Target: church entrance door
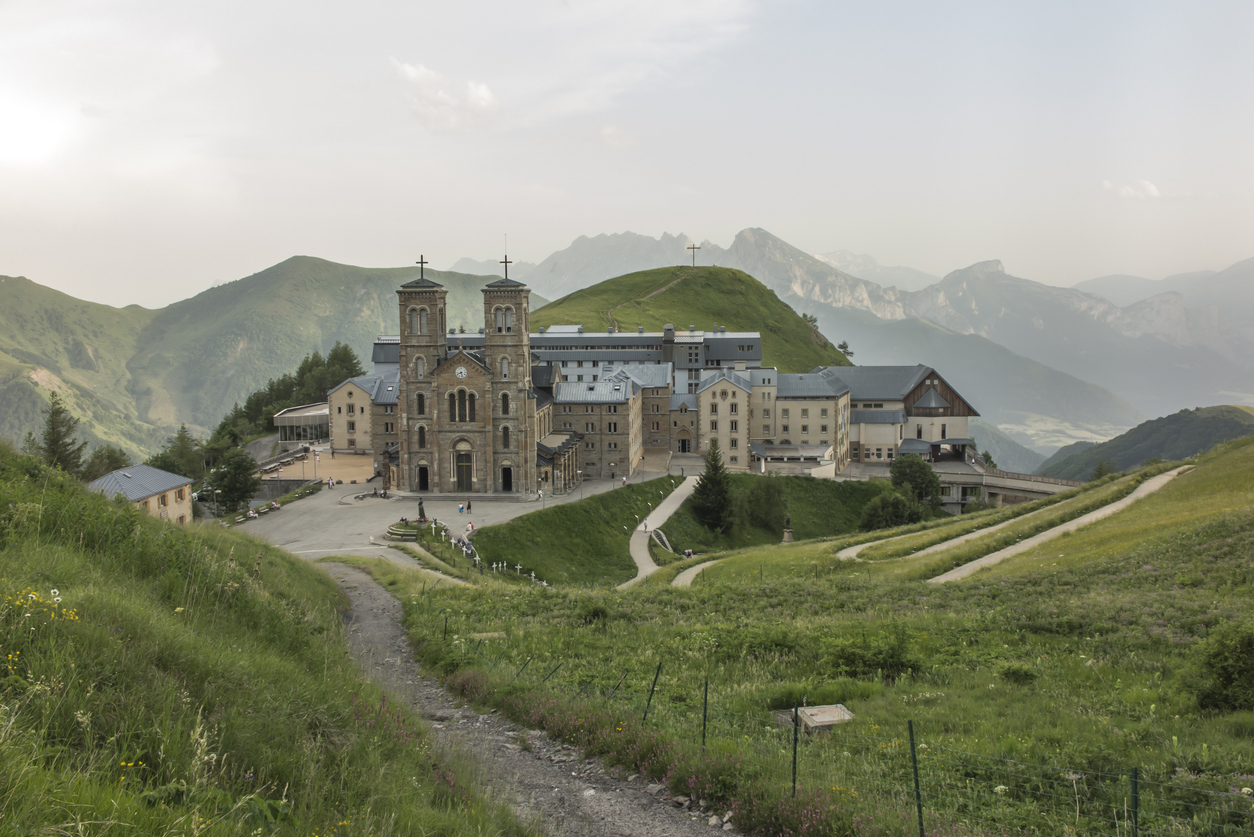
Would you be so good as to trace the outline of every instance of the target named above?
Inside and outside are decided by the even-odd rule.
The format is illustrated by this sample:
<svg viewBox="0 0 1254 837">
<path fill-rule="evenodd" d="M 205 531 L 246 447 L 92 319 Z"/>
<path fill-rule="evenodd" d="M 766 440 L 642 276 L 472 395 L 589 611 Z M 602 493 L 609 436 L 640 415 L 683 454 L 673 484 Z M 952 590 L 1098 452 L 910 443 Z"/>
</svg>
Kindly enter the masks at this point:
<svg viewBox="0 0 1254 837">
<path fill-rule="evenodd" d="M 418 470 L 417 491 L 429 491 L 429 474 L 427 466 L 419 466 Z"/>
<path fill-rule="evenodd" d="M 457 452 L 456 455 L 456 470 L 457 490 L 460 494 L 471 490 L 471 476 L 472 472 L 471 455 L 470 453 Z"/>
<path fill-rule="evenodd" d="M 690 440 L 686 438 L 682 438 L 678 440 L 678 453 L 690 453 Z"/>
<path fill-rule="evenodd" d="M 512 481 L 512 467 L 502 467 L 502 491 L 509 492 L 513 490 Z"/>
</svg>

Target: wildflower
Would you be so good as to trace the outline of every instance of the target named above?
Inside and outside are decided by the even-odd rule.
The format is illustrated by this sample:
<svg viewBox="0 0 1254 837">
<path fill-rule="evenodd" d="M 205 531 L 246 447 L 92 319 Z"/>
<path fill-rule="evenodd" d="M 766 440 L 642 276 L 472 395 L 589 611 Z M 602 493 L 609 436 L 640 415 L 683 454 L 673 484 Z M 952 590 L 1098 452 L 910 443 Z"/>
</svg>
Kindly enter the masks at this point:
<svg viewBox="0 0 1254 837">
<path fill-rule="evenodd" d="M 59 596 L 59 591 L 55 588 L 50 591 L 50 592 L 53 597 L 55 597 Z"/>
<path fill-rule="evenodd" d="M 999 795 L 1005 795 L 1008 791 L 1008 787 L 1004 785 L 1000 785 L 994 788 L 994 792 Z"/>
<path fill-rule="evenodd" d="M 1254 796 L 1254 789 L 1247 787 L 1243 787 L 1241 791 L 1243 795 L 1248 796 Z"/>
</svg>

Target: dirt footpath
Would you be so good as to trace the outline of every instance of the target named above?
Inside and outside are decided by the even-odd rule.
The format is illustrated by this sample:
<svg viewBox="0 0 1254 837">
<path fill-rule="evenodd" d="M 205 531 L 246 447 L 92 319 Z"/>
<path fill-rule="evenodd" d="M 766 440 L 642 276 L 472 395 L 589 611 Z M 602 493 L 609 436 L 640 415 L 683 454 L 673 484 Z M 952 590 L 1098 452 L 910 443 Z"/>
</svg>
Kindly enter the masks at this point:
<svg viewBox="0 0 1254 837">
<path fill-rule="evenodd" d="M 532 823 L 550 834 L 573 837 L 686 837 L 734 830 L 719 819 L 725 811 L 700 811 L 695 801 L 678 806 L 665 789 L 583 757 L 575 750 L 550 739 L 544 733 L 526 730 L 493 712 L 481 715 L 449 694 L 435 678 L 422 674 L 414 660 L 401 622 L 402 605 L 363 572 L 339 563 L 321 564 L 337 580 L 350 599 L 352 610 L 345 616 L 351 651 L 367 675 L 383 685 L 393 697 L 407 701 L 430 722 L 436 747 L 466 754 L 477 768 L 476 781 L 494 798 L 511 806 L 523 821 Z"/>
</svg>

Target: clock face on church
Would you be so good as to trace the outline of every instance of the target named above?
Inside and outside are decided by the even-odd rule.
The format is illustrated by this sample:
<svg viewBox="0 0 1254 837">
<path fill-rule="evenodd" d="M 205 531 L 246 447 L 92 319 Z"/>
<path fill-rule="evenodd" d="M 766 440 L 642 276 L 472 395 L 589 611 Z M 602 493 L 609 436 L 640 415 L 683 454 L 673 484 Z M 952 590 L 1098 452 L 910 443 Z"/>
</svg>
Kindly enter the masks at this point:
<svg viewBox="0 0 1254 837">
<path fill-rule="evenodd" d="M 458 366 L 455 371 L 456 378 L 462 379 L 466 378 L 468 373 L 467 369 L 463 366 Z"/>
</svg>

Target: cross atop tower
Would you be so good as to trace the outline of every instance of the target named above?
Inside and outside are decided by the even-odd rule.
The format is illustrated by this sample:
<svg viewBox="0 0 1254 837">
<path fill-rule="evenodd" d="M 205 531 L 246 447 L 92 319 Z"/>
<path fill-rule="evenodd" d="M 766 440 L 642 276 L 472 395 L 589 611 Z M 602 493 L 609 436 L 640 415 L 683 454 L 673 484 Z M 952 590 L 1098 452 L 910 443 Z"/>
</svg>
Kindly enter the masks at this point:
<svg viewBox="0 0 1254 837">
<path fill-rule="evenodd" d="M 425 261 L 425 257 L 420 254 L 420 259 L 416 262 L 420 267 L 420 278 L 424 278 L 424 272 L 425 264 L 430 262 Z"/>
<path fill-rule="evenodd" d="M 693 267 L 695 267 L 695 251 L 701 249 L 698 245 L 691 245 L 686 248 L 692 252 L 692 259 Z"/>
<path fill-rule="evenodd" d="M 504 278 L 508 280 L 508 266 L 513 263 L 508 259 L 508 255 L 506 254 L 504 259 L 500 263 L 504 265 Z"/>
</svg>

